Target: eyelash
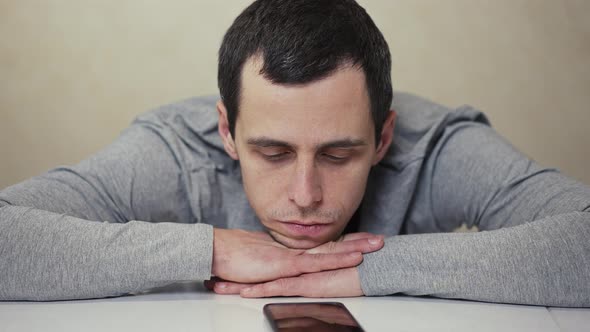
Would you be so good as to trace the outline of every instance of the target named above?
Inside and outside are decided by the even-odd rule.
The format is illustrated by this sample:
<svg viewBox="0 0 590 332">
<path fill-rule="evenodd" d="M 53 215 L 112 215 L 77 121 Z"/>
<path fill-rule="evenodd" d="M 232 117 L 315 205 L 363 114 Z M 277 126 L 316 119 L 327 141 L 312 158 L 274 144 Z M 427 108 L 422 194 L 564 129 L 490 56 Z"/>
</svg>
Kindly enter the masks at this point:
<svg viewBox="0 0 590 332">
<path fill-rule="evenodd" d="M 321 155 L 325 157 L 329 160 L 334 163 L 342 163 L 348 160 L 348 157 L 340 157 L 327 154 L 323 154 Z"/>
<path fill-rule="evenodd" d="M 269 155 L 262 153 L 263 157 L 269 161 L 275 162 L 277 161 L 281 161 L 283 158 L 291 152 L 280 152 L 282 153 L 272 154 L 274 155 Z"/>
<path fill-rule="evenodd" d="M 272 155 L 262 154 L 264 158 L 268 161 L 273 162 L 279 162 L 284 160 L 286 156 L 290 154 L 290 152 L 283 152 L 275 154 Z M 320 154 L 327 159 L 331 162 L 337 164 L 346 162 L 349 158 L 347 157 L 339 157 L 327 154 Z"/>
</svg>

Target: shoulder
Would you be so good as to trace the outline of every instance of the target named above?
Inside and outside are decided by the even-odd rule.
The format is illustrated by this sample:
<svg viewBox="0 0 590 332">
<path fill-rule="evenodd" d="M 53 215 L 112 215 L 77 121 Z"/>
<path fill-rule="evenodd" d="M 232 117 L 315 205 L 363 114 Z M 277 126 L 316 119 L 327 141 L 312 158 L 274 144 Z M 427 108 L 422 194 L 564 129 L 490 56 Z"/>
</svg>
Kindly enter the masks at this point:
<svg viewBox="0 0 590 332">
<path fill-rule="evenodd" d="M 455 126 L 459 123 L 478 123 L 488 126 L 489 122 L 483 113 L 469 106 L 462 106 L 454 109 L 431 101 L 425 98 L 403 92 L 395 92 L 392 107 L 397 112 L 397 118 L 394 133 L 394 139 L 387 155 L 382 162 L 396 168 L 402 168 L 414 161 L 424 159 L 432 150 L 445 131 Z"/>
<path fill-rule="evenodd" d="M 216 128 L 217 124 L 216 102 L 220 99 L 215 95 L 195 97 L 163 105 L 139 115 L 133 123 L 148 123 L 159 126 L 169 126 L 176 129 L 189 130 L 196 132 L 207 132 L 212 128 Z"/>
<path fill-rule="evenodd" d="M 205 162 L 216 168 L 230 166 L 232 161 L 225 152 L 220 138 L 217 131 L 218 117 L 216 109 L 216 103 L 220 97 L 216 95 L 211 95 L 191 98 L 167 104 L 141 114 L 133 121 L 132 126 L 142 126 L 154 132 L 164 140 L 181 162 L 187 162 L 194 167 L 200 167 Z"/>
</svg>

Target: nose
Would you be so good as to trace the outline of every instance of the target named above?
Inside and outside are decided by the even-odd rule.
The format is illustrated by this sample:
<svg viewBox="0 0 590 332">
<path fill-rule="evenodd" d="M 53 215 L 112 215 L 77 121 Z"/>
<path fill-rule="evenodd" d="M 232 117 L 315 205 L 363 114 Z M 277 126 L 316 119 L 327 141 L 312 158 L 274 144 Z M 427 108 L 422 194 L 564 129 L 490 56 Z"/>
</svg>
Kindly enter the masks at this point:
<svg viewBox="0 0 590 332">
<path fill-rule="evenodd" d="M 322 192 L 320 175 L 313 159 L 309 160 L 298 160 L 296 164 L 294 172 L 289 185 L 289 199 L 300 207 L 310 207 L 322 200 Z"/>
</svg>

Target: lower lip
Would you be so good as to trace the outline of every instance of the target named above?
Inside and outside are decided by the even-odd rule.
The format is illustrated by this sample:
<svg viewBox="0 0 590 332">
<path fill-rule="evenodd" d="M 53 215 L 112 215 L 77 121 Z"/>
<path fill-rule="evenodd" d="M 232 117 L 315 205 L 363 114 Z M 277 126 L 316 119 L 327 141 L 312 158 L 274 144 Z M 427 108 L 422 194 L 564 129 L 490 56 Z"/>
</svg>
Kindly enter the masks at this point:
<svg viewBox="0 0 590 332">
<path fill-rule="evenodd" d="M 293 223 L 282 223 L 292 235 L 299 236 L 315 236 L 319 235 L 325 231 L 329 226 L 325 224 L 304 225 Z"/>
</svg>

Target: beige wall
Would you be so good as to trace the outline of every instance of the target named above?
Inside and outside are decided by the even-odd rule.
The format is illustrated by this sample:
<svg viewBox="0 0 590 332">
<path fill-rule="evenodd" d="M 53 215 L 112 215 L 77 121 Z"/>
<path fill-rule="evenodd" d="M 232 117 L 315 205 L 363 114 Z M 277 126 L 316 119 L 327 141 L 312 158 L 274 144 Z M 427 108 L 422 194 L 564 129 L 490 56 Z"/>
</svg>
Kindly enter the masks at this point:
<svg viewBox="0 0 590 332">
<path fill-rule="evenodd" d="M 109 143 L 139 113 L 150 108 L 189 96 L 216 93 L 216 53 L 222 36 L 233 19 L 249 1 L 80 0 L 0 0 L 0 189 L 58 165 L 75 163 Z M 586 183 L 590 183 L 590 108 L 590 1 L 582 0 L 405 0 L 394 1 L 360 0 L 384 33 L 391 47 L 394 62 L 393 79 L 396 88 L 417 93 L 451 106 L 468 103 L 485 111 L 499 131 L 527 154 L 544 164 L 554 166 Z"/>
</svg>

